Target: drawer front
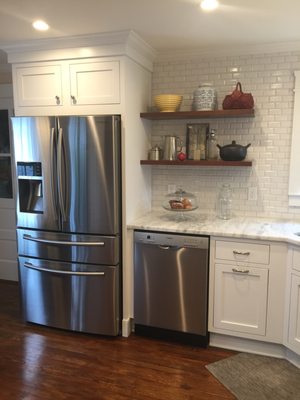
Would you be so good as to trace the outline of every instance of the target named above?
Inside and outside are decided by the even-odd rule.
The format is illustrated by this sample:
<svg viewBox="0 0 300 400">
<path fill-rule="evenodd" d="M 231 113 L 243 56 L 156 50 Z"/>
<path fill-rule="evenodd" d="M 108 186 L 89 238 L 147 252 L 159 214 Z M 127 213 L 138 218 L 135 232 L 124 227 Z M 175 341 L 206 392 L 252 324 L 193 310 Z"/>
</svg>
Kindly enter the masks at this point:
<svg viewBox="0 0 300 400">
<path fill-rule="evenodd" d="M 119 236 L 102 236 L 94 235 L 72 234 L 57 232 L 53 232 L 37 231 L 25 229 L 17 229 L 18 251 L 19 255 L 37 258 L 41 258 L 51 260 L 79 263 L 110 265 L 117 265 L 119 262 Z"/>
<path fill-rule="evenodd" d="M 296 270 L 300 271 L 300 250 L 298 250 L 294 249 L 293 251 L 293 255 L 292 268 Z"/>
<path fill-rule="evenodd" d="M 226 260 L 240 262 L 248 262 L 252 263 L 268 265 L 270 260 L 270 246 L 265 244 L 261 244 L 242 242 L 225 241 L 221 240 L 217 240 L 216 243 L 215 255 L 216 259 Z"/>
<path fill-rule="evenodd" d="M 119 268 L 115 266 L 103 266 L 91 264 L 68 263 L 23 257 L 19 257 L 19 266 L 23 313 L 26 321 L 57 328 L 90 333 L 117 336 L 119 328 Z"/>
</svg>

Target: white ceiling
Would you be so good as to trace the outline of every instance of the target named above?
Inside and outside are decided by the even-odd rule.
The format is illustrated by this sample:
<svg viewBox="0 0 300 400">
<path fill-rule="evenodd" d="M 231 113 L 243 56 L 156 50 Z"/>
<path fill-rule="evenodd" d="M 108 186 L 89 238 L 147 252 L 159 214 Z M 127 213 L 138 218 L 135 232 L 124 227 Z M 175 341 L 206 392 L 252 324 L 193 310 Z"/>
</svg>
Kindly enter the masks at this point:
<svg viewBox="0 0 300 400">
<path fill-rule="evenodd" d="M 205 49 L 252 45 L 283 42 L 300 42 L 300 0 L 220 0 L 221 5 L 216 12 L 206 13 L 199 8 L 199 0 L 16 0 L 0 0 L 0 45 L 31 39 L 47 38 L 117 31 L 131 29 L 140 35 L 143 39 L 160 52 L 168 50 L 179 50 L 191 48 Z M 37 33 L 31 26 L 32 21 L 38 18 L 45 19 L 51 27 L 49 31 L 42 33 Z"/>
</svg>

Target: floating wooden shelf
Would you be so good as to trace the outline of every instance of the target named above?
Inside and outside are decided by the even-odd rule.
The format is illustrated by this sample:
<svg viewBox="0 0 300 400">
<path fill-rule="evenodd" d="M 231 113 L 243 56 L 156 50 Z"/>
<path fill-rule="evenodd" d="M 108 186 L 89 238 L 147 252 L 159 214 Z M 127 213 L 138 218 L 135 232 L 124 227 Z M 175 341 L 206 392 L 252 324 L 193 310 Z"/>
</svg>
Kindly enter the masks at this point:
<svg viewBox="0 0 300 400">
<path fill-rule="evenodd" d="M 252 166 L 252 161 L 234 161 L 212 160 L 187 160 L 183 161 L 175 160 L 141 160 L 140 163 L 142 165 L 149 165 L 166 166 L 170 165 L 177 166 L 209 166 L 215 167 L 213 166 L 219 167 L 221 166 L 246 167 Z"/>
<path fill-rule="evenodd" d="M 140 114 L 141 118 L 152 120 L 188 119 L 215 118 L 233 118 L 250 117 L 254 117 L 254 109 L 236 109 L 234 110 L 226 110 L 204 111 L 189 111 L 167 112 L 145 112 Z"/>
</svg>

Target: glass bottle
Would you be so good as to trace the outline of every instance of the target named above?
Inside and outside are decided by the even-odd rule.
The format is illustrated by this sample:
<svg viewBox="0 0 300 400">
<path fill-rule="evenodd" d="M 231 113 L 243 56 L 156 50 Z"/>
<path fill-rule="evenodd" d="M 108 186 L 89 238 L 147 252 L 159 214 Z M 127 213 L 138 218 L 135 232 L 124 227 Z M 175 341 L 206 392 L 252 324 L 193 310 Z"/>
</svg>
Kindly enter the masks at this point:
<svg viewBox="0 0 300 400">
<path fill-rule="evenodd" d="M 217 216 L 218 218 L 226 220 L 231 218 L 232 216 L 232 192 L 231 188 L 229 184 L 223 184 L 219 192 L 218 198 L 217 201 Z"/>
<path fill-rule="evenodd" d="M 218 157 L 218 151 L 216 135 L 216 131 L 213 129 L 209 132 L 207 142 L 207 159 L 212 160 L 217 159 Z"/>
</svg>

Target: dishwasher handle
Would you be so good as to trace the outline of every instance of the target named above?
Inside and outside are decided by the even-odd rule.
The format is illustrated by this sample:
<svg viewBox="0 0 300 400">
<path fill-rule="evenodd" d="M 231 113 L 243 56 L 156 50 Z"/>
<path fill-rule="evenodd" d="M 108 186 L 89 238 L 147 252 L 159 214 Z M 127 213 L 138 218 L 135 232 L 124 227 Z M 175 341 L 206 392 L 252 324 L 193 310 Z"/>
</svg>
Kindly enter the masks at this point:
<svg viewBox="0 0 300 400">
<path fill-rule="evenodd" d="M 172 245 L 174 246 L 168 245 L 158 245 L 158 249 L 159 248 L 163 250 L 176 250 L 180 249 L 180 246 Z"/>
</svg>

